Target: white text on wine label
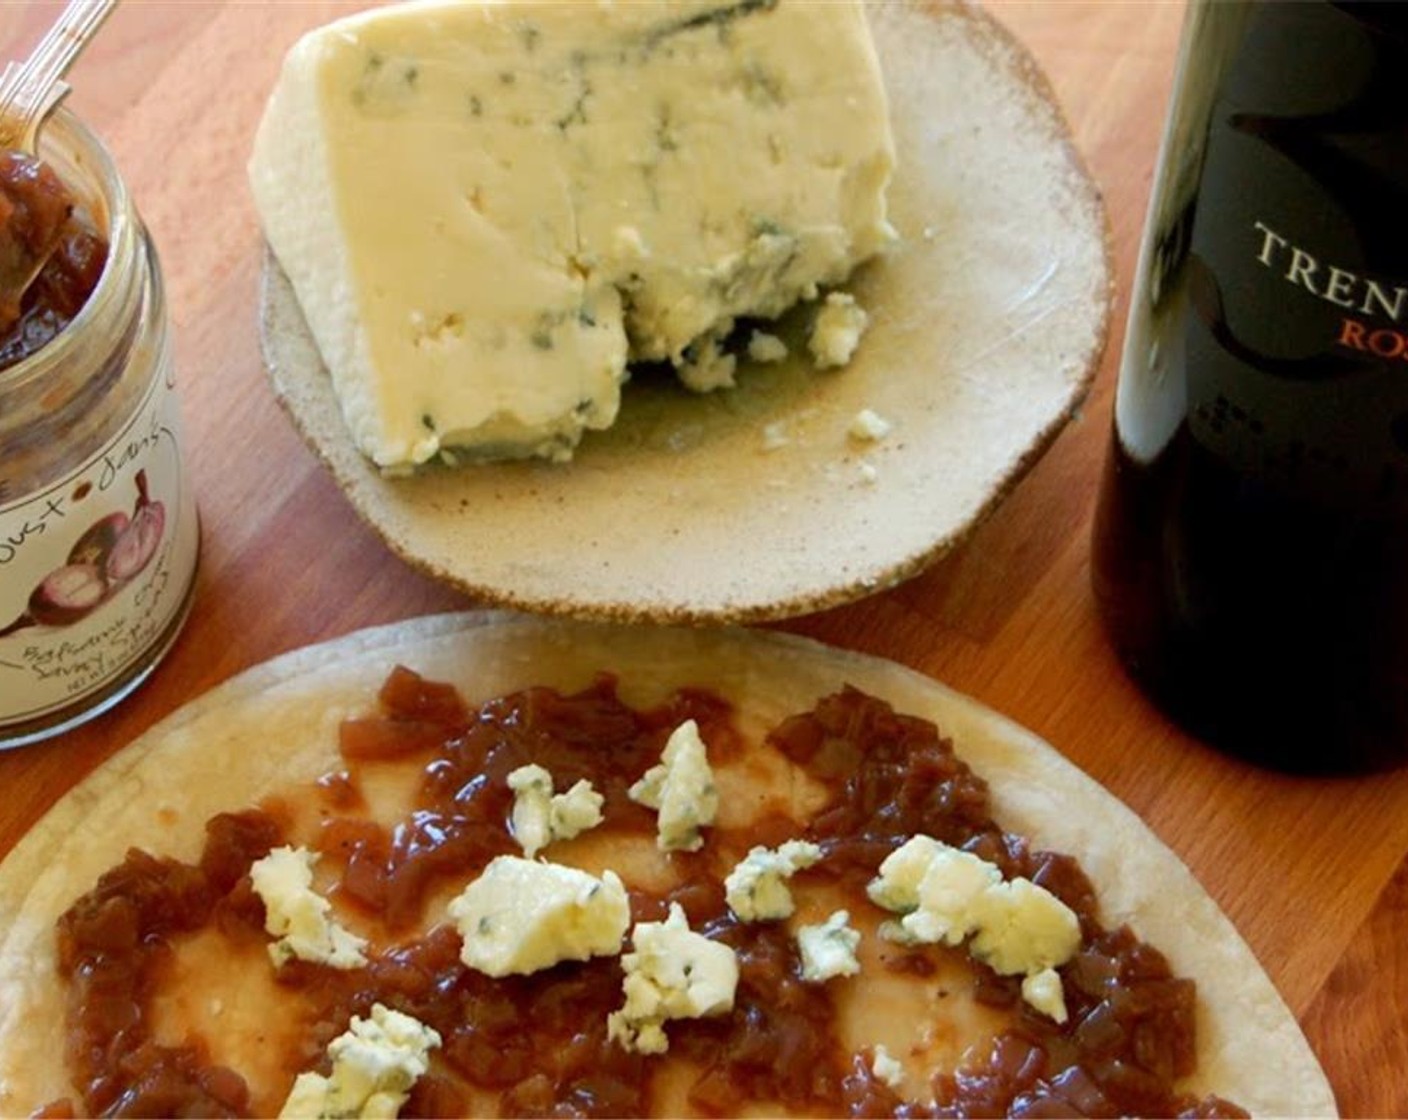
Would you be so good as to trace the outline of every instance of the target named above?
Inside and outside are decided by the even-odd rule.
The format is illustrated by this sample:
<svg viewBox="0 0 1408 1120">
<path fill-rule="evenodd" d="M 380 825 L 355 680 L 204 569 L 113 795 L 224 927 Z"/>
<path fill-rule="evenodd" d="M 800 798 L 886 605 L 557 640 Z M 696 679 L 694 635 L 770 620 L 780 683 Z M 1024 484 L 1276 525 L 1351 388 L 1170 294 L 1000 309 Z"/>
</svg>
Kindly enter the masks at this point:
<svg viewBox="0 0 1408 1120">
<path fill-rule="evenodd" d="M 1383 317 L 1397 323 L 1408 309 L 1408 285 L 1385 283 L 1323 261 L 1258 220 L 1253 226 L 1261 236 L 1261 248 L 1256 257 L 1261 264 L 1280 273 L 1285 280 L 1332 304 L 1370 316 Z"/>
</svg>

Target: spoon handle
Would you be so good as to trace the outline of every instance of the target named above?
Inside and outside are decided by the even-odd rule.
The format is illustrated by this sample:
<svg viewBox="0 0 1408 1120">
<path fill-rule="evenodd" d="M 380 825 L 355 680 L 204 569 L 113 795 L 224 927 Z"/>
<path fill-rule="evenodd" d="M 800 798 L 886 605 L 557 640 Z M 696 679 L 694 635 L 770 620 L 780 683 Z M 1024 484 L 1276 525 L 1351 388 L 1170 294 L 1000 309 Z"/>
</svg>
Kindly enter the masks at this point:
<svg viewBox="0 0 1408 1120">
<path fill-rule="evenodd" d="M 119 0 L 71 0 L 63 12 L 26 60 L 8 64 L 0 75 L 0 150 L 19 150 L 33 154 L 39 126 L 69 91 L 63 76 Z"/>
</svg>

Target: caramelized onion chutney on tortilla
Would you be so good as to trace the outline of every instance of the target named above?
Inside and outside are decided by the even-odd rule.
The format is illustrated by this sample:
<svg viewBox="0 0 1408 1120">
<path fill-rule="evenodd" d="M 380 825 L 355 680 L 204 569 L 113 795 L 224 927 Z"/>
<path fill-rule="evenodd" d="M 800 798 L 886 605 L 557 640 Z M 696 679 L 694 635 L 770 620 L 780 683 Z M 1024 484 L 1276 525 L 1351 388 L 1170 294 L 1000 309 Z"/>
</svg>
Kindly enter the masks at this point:
<svg viewBox="0 0 1408 1120">
<path fill-rule="evenodd" d="M 0 1113 L 130 1115 L 739 1115 L 1329 1115 L 1335 1100 L 1295 1021 L 1235 930 L 1175 856 L 1126 808 L 1031 734 L 932 681 L 894 665 L 774 633 L 626 628 L 471 613 L 370 630 L 273 660 L 207 694 L 133 743 L 61 801 L 0 866 Z"/>
</svg>

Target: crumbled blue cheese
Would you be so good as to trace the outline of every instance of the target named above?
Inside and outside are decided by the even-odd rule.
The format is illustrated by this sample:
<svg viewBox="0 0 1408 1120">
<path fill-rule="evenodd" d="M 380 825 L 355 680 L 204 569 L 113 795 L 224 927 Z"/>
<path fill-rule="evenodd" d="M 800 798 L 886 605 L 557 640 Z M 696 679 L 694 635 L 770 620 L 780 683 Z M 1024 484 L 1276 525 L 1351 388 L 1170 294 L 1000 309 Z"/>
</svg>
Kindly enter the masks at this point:
<svg viewBox="0 0 1408 1120">
<path fill-rule="evenodd" d="M 876 1079 L 897 1092 L 902 1086 L 904 1081 L 904 1069 L 901 1063 L 889 1053 L 884 1045 L 876 1045 L 873 1050 L 871 1061 L 871 1069 Z"/>
<path fill-rule="evenodd" d="M 807 345 L 819 370 L 847 365 L 852 358 L 869 323 L 869 316 L 850 293 L 833 291 L 829 293 L 816 313 Z"/>
<path fill-rule="evenodd" d="M 722 1014 L 733 1007 L 739 972 L 737 958 L 732 948 L 690 930 L 682 907 L 672 902 L 666 921 L 637 923 L 632 932 L 633 951 L 622 956 L 624 1005 L 608 1016 L 608 1037 L 626 1049 L 649 1054 L 664 1053 L 669 1047 L 663 1024 L 669 1020 Z"/>
<path fill-rule="evenodd" d="M 723 350 L 723 341 L 732 328 L 732 320 L 728 320 L 715 332 L 705 335 L 691 343 L 683 352 L 676 366 L 677 375 L 686 386 L 696 392 L 708 392 L 733 386 L 737 363 L 736 356 Z"/>
<path fill-rule="evenodd" d="M 328 1053 L 333 1065 L 327 1077 L 311 1071 L 299 1074 L 281 1111 L 280 1118 L 387 1118 L 396 1118 L 416 1081 L 429 1070 L 429 1051 L 442 1045 L 439 1033 L 408 1015 L 387 1008 L 374 1003 L 369 1019 L 353 1016 L 348 1030 L 329 1044 Z"/>
<path fill-rule="evenodd" d="M 551 774 L 542 766 L 530 764 L 513 770 L 506 782 L 515 795 L 510 821 L 514 837 L 523 849 L 525 857 L 531 858 L 554 841 L 570 839 L 601 823 L 603 798 L 586 779 L 579 780 L 564 794 L 554 794 Z"/>
<path fill-rule="evenodd" d="M 789 351 L 785 342 L 777 335 L 754 329 L 750 336 L 747 348 L 748 357 L 755 362 L 765 364 L 779 362 L 788 356 Z"/>
<path fill-rule="evenodd" d="M 849 913 L 845 910 L 837 910 L 822 924 L 800 926 L 796 935 L 802 966 L 803 981 L 819 983 L 835 977 L 857 975 L 861 969 L 856 953 L 861 934 L 849 925 Z"/>
<path fill-rule="evenodd" d="M 923 835 L 913 837 L 889 855 L 880 866 L 878 877 L 867 887 L 870 898 L 883 908 L 904 914 L 891 934 L 893 939 L 956 945 L 977 930 L 982 913 L 980 903 L 986 891 L 1002 882 L 998 867 L 970 854 Z"/>
<path fill-rule="evenodd" d="M 403 471 L 459 448 L 471 456 L 533 455 L 566 460 L 585 431 L 608 427 L 615 420 L 629 361 L 669 361 L 695 389 L 730 384 L 733 358 L 717 345 L 737 317 L 771 319 L 847 279 L 855 267 L 895 242 L 884 200 L 895 160 L 884 85 L 862 0 L 675 0 L 599 2 L 422 0 L 377 7 L 312 31 L 290 50 L 256 136 L 249 175 L 265 235 L 291 281 L 357 447 L 386 471 Z"/>
<path fill-rule="evenodd" d="M 754 847 L 743 860 L 738 863 L 725 879 L 726 899 L 730 908 L 740 920 L 747 922 L 785 919 L 793 913 L 795 906 L 786 880 L 798 871 L 813 865 L 822 858 L 822 851 L 815 843 L 793 840 L 784 843 L 775 850 L 760 846 Z"/>
<path fill-rule="evenodd" d="M 1025 976 L 1021 984 L 1022 997 L 1031 1006 L 1047 1015 L 1058 1023 L 1064 1023 L 1068 1016 L 1064 998 L 1063 986 L 1059 975 L 1054 968 L 1046 968 Z"/>
<path fill-rule="evenodd" d="M 868 888 L 869 897 L 882 907 L 903 914 L 899 921 L 882 927 L 882 936 L 905 942 L 939 942 L 955 946 L 969 937 L 969 952 L 1001 975 L 1024 975 L 1023 994 L 1029 1003 L 1059 1022 L 1067 1018 L 1059 978 L 1053 969 L 1071 959 L 1080 944 L 1079 920 L 1073 911 L 1046 889 L 1022 877 L 1004 881 L 997 866 L 923 835 L 914 837 L 888 856 Z"/>
<path fill-rule="evenodd" d="M 1015 878 L 990 888 L 981 899 L 981 921 L 972 941 L 971 952 L 1003 975 L 1032 974 L 1067 961 L 1080 945 L 1079 921 L 1073 911 L 1046 889 L 1023 878 Z"/>
<path fill-rule="evenodd" d="M 713 823 L 718 810 L 718 794 L 712 770 L 708 762 L 706 746 L 699 734 L 696 722 L 692 719 L 684 722 L 672 733 L 662 753 L 662 760 L 629 788 L 628 795 L 634 801 L 657 810 L 657 846 L 661 851 L 697 850 L 704 844 L 700 829 Z"/>
<path fill-rule="evenodd" d="M 463 938 L 461 958 L 466 965 L 492 977 L 532 973 L 565 962 L 618 953 L 630 921 L 629 901 L 620 879 L 609 870 L 599 879 L 579 869 L 512 856 L 498 856 L 449 904 L 448 912 Z"/>
<path fill-rule="evenodd" d="M 766 424 L 763 429 L 763 451 L 770 452 L 779 450 L 790 443 L 790 439 L 787 433 L 787 428 L 784 422 L 779 421 Z"/>
<path fill-rule="evenodd" d="M 253 888 L 263 901 L 266 913 L 265 929 L 277 939 L 267 947 L 276 968 L 293 958 L 341 969 L 362 968 L 367 962 L 362 951 L 367 943 L 330 918 L 331 903 L 312 889 L 313 868 L 319 856 L 306 849 L 285 846 L 271 850 L 267 855 L 251 864 L 250 875 Z"/>
<path fill-rule="evenodd" d="M 849 437 L 862 442 L 877 442 L 884 439 L 893 429 L 892 423 L 872 409 L 867 408 L 857 412 L 848 429 Z"/>
</svg>

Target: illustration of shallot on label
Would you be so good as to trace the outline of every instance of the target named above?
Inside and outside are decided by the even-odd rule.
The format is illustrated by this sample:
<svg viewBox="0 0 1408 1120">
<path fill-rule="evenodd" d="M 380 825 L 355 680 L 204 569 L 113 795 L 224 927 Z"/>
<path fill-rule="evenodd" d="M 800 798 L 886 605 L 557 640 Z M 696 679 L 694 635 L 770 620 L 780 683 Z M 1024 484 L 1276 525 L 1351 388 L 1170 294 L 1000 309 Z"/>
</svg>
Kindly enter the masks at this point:
<svg viewBox="0 0 1408 1120">
<path fill-rule="evenodd" d="M 0 505 L 0 728 L 64 721 L 64 710 L 84 702 L 84 710 L 122 696 L 145 675 L 178 630 L 186 612 L 198 548 L 197 516 L 179 453 L 176 396 L 160 377 L 130 424 L 96 456 L 46 490 L 11 506 Z"/>
<path fill-rule="evenodd" d="M 121 510 L 105 515 L 87 528 L 70 550 L 65 564 L 53 570 L 36 585 L 29 599 L 26 611 L 0 632 L 0 638 L 34 625 L 66 627 L 82 619 L 145 569 L 158 551 L 165 524 L 165 504 L 150 499 L 145 471 L 139 471 L 135 479 L 138 496 L 131 516 Z M 91 489 L 85 484 L 80 492 L 85 496 Z"/>
</svg>

